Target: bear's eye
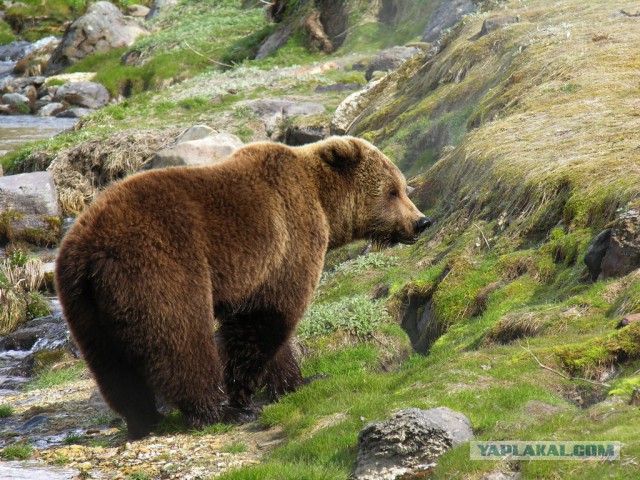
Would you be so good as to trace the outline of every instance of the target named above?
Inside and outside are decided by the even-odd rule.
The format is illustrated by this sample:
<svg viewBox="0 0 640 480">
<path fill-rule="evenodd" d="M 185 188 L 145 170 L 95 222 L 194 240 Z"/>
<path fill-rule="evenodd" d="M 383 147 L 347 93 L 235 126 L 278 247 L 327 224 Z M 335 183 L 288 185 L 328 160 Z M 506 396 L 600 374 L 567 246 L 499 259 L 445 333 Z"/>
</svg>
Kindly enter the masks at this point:
<svg viewBox="0 0 640 480">
<path fill-rule="evenodd" d="M 398 198 L 399 196 L 399 191 L 397 189 L 393 189 L 392 191 L 391 189 L 390 196 L 392 198 Z"/>
</svg>

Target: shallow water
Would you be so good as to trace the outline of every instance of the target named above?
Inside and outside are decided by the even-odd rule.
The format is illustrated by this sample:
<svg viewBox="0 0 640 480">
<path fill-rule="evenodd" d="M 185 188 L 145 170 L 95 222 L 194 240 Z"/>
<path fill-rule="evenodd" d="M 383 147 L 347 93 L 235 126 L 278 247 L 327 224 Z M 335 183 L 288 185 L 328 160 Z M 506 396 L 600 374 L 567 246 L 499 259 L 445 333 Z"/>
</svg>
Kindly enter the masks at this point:
<svg viewBox="0 0 640 480">
<path fill-rule="evenodd" d="M 76 123 L 77 119 L 73 119 L 49 117 L 40 117 L 29 115 L 14 115 L 10 116 L 0 116 L 0 156 L 1 156 L 29 142 L 49 138 L 59 133 L 72 127 Z"/>
<path fill-rule="evenodd" d="M 4 462 L 0 463 L 0 478 L 4 480 L 66 480 L 75 478 L 78 473 L 77 470 L 44 466 L 38 464 L 34 462 L 26 462 L 12 461 L 10 462 Z"/>
</svg>

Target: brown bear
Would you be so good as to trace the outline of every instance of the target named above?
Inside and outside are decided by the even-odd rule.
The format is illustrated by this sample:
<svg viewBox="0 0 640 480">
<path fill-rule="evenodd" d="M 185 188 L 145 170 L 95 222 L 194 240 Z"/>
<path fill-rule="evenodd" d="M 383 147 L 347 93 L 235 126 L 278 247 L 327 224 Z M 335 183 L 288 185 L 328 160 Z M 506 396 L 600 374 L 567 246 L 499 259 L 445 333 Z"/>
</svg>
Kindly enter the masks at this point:
<svg viewBox="0 0 640 480">
<path fill-rule="evenodd" d="M 326 250 L 363 237 L 382 244 L 413 243 L 431 222 L 408 199 L 406 181 L 397 167 L 369 142 L 349 137 L 333 137 L 315 144 L 293 148 L 273 143 L 255 143 L 241 148 L 220 164 L 202 167 L 179 167 L 136 174 L 106 189 L 68 232 L 59 252 L 56 267 L 56 283 L 65 318 L 108 404 L 126 420 L 130 439 L 140 438 L 152 431 L 161 417 L 156 407 L 156 397 L 180 409 L 192 427 L 200 427 L 220 421 L 240 421 L 253 415 L 252 393 L 265 382 L 278 395 L 295 390 L 304 383 L 289 342 L 319 282 Z"/>
</svg>

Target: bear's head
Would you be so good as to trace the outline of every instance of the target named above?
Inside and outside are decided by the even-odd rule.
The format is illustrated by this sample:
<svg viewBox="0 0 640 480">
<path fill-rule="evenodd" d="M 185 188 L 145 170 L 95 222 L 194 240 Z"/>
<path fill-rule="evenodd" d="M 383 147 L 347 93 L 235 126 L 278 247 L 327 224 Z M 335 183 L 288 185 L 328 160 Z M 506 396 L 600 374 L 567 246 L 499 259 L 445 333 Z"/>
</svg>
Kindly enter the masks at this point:
<svg viewBox="0 0 640 480">
<path fill-rule="evenodd" d="M 404 175 L 381 151 L 367 141 L 352 137 L 332 137 L 324 141 L 320 151 L 322 160 L 329 165 L 352 187 L 352 208 L 356 219 L 354 223 L 354 238 L 365 238 L 382 245 L 389 245 L 397 243 L 411 244 L 416 242 L 421 234 L 432 224 L 429 218 L 422 214 L 408 197 L 409 191 Z"/>
</svg>

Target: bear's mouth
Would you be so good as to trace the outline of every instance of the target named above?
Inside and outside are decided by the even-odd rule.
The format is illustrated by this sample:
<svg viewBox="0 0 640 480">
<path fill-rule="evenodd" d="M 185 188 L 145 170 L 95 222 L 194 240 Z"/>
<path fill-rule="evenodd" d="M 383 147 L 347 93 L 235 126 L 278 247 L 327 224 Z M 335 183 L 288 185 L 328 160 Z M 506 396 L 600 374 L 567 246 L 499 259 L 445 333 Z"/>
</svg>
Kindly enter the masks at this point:
<svg viewBox="0 0 640 480">
<path fill-rule="evenodd" d="M 407 245 L 411 245 L 416 243 L 419 239 L 420 238 L 420 234 L 412 235 L 414 236 L 409 236 L 401 234 L 395 234 L 391 239 L 391 244 L 395 244 L 399 243 Z"/>
</svg>

